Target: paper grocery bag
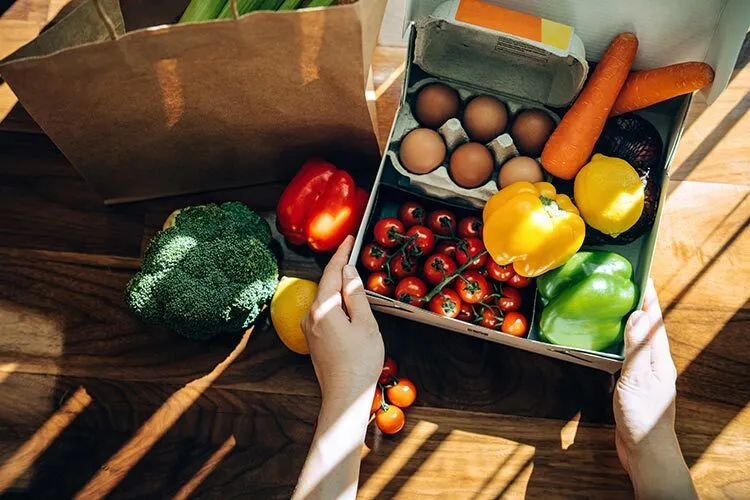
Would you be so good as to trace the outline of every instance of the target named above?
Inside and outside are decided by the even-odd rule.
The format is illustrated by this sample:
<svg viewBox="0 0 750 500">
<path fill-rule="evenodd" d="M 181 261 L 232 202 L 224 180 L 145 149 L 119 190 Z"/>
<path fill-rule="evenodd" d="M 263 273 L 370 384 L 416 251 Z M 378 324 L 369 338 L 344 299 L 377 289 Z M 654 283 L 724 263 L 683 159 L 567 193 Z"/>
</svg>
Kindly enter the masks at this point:
<svg viewBox="0 0 750 500">
<path fill-rule="evenodd" d="M 307 156 L 322 156 L 352 170 L 377 167 L 379 152 L 365 97 L 364 86 L 386 0 L 360 0 L 335 7 L 283 12 L 254 12 L 238 19 L 174 25 L 188 1 L 122 0 L 122 9 L 118 0 L 86 0 L 24 47 L 0 62 L 0 74 L 18 97 L 23 106 L 106 202 L 113 203 L 290 179 Z"/>
</svg>

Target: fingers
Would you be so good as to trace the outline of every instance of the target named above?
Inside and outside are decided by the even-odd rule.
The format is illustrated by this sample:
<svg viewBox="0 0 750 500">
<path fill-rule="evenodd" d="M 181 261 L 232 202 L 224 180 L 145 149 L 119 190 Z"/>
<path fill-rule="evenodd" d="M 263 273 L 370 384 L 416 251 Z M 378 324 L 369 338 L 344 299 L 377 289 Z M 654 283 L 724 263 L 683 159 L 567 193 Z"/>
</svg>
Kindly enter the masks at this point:
<svg viewBox="0 0 750 500">
<path fill-rule="evenodd" d="M 351 265 L 346 265 L 343 269 L 343 286 L 342 291 L 344 302 L 352 322 L 365 321 L 369 321 L 373 316 L 367 299 L 362 281 L 355 267 Z"/>
<path fill-rule="evenodd" d="M 652 369 L 655 373 L 667 376 L 676 376 L 676 370 L 670 353 L 669 342 L 663 320 L 662 313 L 653 281 L 649 278 L 647 286 L 644 294 L 644 309 L 649 318 L 651 326 L 651 359 Z"/>
<path fill-rule="evenodd" d="M 347 236 L 343 243 L 339 247 L 324 270 L 323 274 L 319 283 L 318 294 L 327 297 L 334 294 L 339 294 L 342 288 L 342 271 L 347 262 L 353 246 L 354 240 L 353 236 Z"/>
<path fill-rule="evenodd" d="M 625 330 L 625 361 L 623 367 L 623 376 L 641 373 L 647 373 L 651 371 L 651 348 L 649 340 L 650 323 L 648 315 L 642 311 L 634 311 L 628 320 Z"/>
</svg>

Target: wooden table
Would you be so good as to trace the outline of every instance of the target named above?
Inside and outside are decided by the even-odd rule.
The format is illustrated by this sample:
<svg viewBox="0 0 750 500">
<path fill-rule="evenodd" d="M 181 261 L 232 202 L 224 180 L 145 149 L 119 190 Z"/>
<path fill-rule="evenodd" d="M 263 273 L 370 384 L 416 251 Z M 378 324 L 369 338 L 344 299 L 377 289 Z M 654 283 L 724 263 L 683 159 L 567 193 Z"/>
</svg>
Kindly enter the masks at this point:
<svg viewBox="0 0 750 500">
<path fill-rule="evenodd" d="M 81 496 L 152 497 L 176 496 L 282 498 L 290 495 L 305 457 L 319 403 L 318 388 L 308 359 L 286 351 L 264 318 L 250 337 L 228 337 L 204 344 L 187 341 L 163 329 L 145 327 L 130 316 L 122 301 L 123 287 L 138 266 L 143 243 L 170 210 L 191 203 L 237 199 L 271 212 L 283 185 L 227 191 L 106 208 L 44 135 L 6 131 L 33 128 L 18 110 L 0 126 L 0 491 L 20 493 L 37 498 Z M 379 315 L 388 351 L 420 389 L 417 407 L 408 410 L 406 430 L 392 439 L 370 431 L 362 467 L 361 498 L 419 497 L 478 498 L 513 497 L 631 497 L 632 489 L 615 453 L 611 423 L 611 377 L 601 372 Z M 709 109 L 698 95 L 675 163 L 653 273 L 660 295 L 678 371 L 677 432 L 699 490 L 705 498 L 750 498 L 749 380 L 750 214 L 748 157 L 750 71 L 740 64 L 727 92 Z M 399 99 L 403 50 L 379 48 L 374 62 L 380 140 L 386 137 Z M 18 1 L 0 20 L 1 51 L 33 35 L 54 10 L 49 1 Z M 319 277 L 321 261 L 287 251 L 282 266 L 288 274 Z M 8 87 L 0 87 L 1 117 L 13 103 Z"/>
</svg>

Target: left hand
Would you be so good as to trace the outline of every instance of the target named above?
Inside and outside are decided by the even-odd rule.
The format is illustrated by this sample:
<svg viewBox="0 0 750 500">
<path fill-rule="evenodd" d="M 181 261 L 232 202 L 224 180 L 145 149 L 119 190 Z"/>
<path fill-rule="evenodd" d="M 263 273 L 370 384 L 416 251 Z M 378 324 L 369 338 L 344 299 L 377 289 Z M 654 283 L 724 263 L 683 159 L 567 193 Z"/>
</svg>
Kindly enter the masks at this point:
<svg viewBox="0 0 750 500">
<path fill-rule="evenodd" d="M 320 385 L 324 403 L 331 400 L 351 400 L 357 398 L 364 392 L 372 393 L 382 368 L 384 359 L 384 345 L 378 326 L 366 297 L 362 281 L 355 267 L 347 264 L 354 242 L 353 237 L 348 236 L 331 259 L 325 269 L 319 285 L 317 296 L 308 314 L 302 321 L 302 327 L 307 339 L 313 364 Z"/>
</svg>

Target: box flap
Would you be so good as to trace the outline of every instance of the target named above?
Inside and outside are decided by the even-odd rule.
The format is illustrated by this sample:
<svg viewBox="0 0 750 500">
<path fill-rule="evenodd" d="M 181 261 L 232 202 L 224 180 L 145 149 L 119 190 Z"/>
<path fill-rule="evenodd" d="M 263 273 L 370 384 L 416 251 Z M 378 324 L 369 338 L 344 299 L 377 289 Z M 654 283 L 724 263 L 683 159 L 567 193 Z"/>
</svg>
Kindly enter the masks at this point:
<svg viewBox="0 0 750 500">
<path fill-rule="evenodd" d="M 533 16 L 512 11 L 476 0 L 446 0 L 428 17 L 416 20 L 416 36 L 413 61 L 426 72 L 450 81 L 469 84 L 487 90 L 508 94 L 555 107 L 565 106 L 573 100 L 584 83 L 588 70 L 583 44 L 570 27 Z"/>
<path fill-rule="evenodd" d="M 583 42 L 589 61 L 598 61 L 611 40 L 619 32 L 632 31 L 638 36 L 640 43 L 634 69 L 652 68 L 685 61 L 705 61 L 714 68 L 716 75 L 713 85 L 705 90 L 709 103 L 714 101 L 727 85 L 750 21 L 750 3 L 743 0 L 632 0 L 625 2 L 601 2 L 597 0 L 484 0 L 489 3 L 552 20 L 572 26 Z M 408 0 L 405 25 L 430 15 L 444 0 Z"/>
</svg>

